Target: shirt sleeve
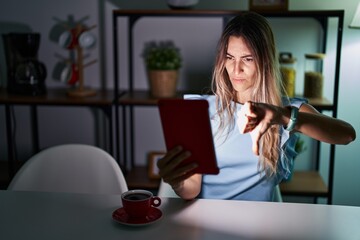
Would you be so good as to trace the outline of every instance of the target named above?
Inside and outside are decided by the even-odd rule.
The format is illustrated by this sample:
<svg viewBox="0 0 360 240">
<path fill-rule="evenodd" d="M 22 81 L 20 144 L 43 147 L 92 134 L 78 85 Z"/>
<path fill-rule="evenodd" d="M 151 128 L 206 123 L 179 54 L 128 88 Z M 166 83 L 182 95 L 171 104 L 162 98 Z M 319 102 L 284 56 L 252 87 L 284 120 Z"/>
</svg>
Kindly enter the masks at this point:
<svg viewBox="0 0 360 240">
<path fill-rule="evenodd" d="M 281 138 L 280 147 L 281 149 L 280 158 L 278 162 L 278 167 L 279 183 L 283 179 L 288 179 L 293 169 L 294 164 L 294 160 L 298 154 L 295 149 L 296 144 L 299 138 L 299 134 L 290 132 L 286 130 L 282 125 L 280 131 Z M 291 106 L 295 107 L 300 108 L 302 104 L 307 103 L 307 100 L 303 98 L 289 98 L 291 99 L 285 98 L 283 101 L 284 106 Z"/>
</svg>

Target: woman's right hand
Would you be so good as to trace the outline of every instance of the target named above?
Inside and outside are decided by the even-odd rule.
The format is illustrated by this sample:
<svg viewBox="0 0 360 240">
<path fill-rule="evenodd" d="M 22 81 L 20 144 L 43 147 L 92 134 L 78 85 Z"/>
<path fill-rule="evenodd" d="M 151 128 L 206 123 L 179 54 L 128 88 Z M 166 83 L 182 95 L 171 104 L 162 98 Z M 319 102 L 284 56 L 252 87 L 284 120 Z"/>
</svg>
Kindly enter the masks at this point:
<svg viewBox="0 0 360 240">
<path fill-rule="evenodd" d="M 193 171 L 198 165 L 195 163 L 191 163 L 180 166 L 191 154 L 189 151 L 185 151 L 180 145 L 167 152 L 165 156 L 156 163 L 159 169 L 159 174 L 163 179 L 163 181 L 171 185 L 175 191 L 183 186 L 185 180 L 192 176 L 194 174 Z"/>
</svg>

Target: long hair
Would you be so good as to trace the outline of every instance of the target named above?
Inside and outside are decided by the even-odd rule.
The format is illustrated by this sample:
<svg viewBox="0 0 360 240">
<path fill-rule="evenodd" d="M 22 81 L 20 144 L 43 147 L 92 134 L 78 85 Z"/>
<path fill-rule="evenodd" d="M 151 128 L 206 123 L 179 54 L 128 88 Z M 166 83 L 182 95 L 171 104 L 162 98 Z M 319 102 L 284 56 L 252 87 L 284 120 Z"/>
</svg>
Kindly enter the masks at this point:
<svg viewBox="0 0 360 240">
<path fill-rule="evenodd" d="M 232 102 L 237 100 L 237 93 L 232 85 L 225 67 L 226 58 L 228 43 L 230 36 L 242 37 L 252 52 L 253 57 L 256 65 L 256 78 L 253 87 L 250 100 L 256 102 L 262 102 L 278 106 L 282 106 L 281 96 L 280 73 L 276 48 L 273 33 L 267 20 L 262 16 L 256 13 L 248 12 L 239 15 L 233 18 L 226 26 L 219 41 L 212 80 L 212 90 L 216 96 L 216 101 L 217 111 L 220 118 L 220 123 L 219 132 L 223 132 L 228 126 L 230 130 L 235 124 L 234 118 L 236 107 Z M 279 131 L 279 127 L 274 125 L 263 135 L 260 141 L 260 168 L 270 175 L 276 173 L 278 160 L 280 152 L 279 142 L 280 140 Z"/>
</svg>

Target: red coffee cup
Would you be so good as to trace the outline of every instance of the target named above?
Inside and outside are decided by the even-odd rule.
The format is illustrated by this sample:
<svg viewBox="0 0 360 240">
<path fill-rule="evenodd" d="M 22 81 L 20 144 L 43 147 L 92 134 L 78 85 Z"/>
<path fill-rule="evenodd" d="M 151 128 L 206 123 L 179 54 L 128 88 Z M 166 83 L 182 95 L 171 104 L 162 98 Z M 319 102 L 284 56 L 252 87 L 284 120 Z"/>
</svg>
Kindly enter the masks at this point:
<svg viewBox="0 0 360 240">
<path fill-rule="evenodd" d="M 131 191 L 124 192 L 121 196 L 123 207 L 125 211 L 129 216 L 131 218 L 145 218 L 152 207 L 156 207 L 160 206 L 162 200 L 158 197 L 153 195 L 150 191 L 144 190 L 129 190 Z"/>
</svg>

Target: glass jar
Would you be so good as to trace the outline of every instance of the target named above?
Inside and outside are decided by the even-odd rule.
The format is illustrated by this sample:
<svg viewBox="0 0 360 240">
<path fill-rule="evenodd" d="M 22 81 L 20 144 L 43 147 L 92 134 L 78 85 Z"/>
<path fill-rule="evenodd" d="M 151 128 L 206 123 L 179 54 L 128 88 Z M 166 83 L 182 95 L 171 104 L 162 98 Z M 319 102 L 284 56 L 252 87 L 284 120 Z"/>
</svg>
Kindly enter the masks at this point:
<svg viewBox="0 0 360 240">
<path fill-rule="evenodd" d="M 295 87 L 296 69 L 295 71 L 296 58 L 293 58 L 292 54 L 288 52 L 282 52 L 284 53 L 280 53 L 279 59 L 280 65 L 280 69 L 282 77 L 282 83 L 285 91 L 286 92 L 282 94 L 285 94 L 290 97 L 294 97 L 295 95 Z"/>
<path fill-rule="evenodd" d="M 311 54 L 305 54 L 305 76 L 304 93 L 304 97 L 309 98 L 322 98 L 323 96 L 323 76 L 322 72 L 323 60 L 325 58 L 325 54 L 319 53 L 315 53 Z"/>
</svg>

